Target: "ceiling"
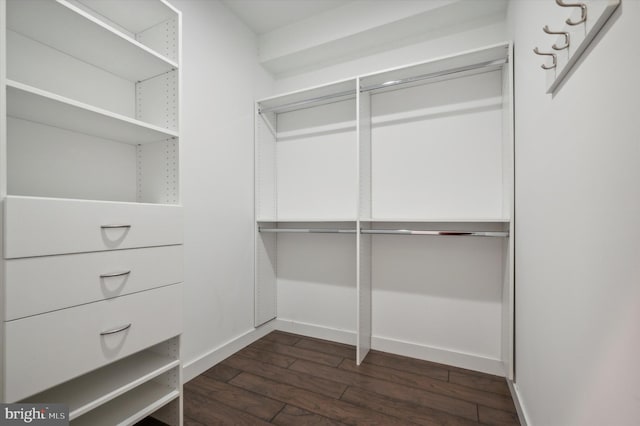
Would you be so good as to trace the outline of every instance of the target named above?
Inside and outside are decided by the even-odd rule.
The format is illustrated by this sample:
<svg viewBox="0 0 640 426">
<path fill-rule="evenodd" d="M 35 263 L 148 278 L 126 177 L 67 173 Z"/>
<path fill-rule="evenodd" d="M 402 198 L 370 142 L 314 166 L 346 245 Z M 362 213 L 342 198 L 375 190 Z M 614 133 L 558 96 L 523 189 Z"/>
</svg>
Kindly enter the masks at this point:
<svg viewBox="0 0 640 426">
<path fill-rule="evenodd" d="M 332 9 L 339 7 L 351 2 L 353 0 L 222 0 L 247 26 L 257 34 L 260 35 Z"/>
</svg>

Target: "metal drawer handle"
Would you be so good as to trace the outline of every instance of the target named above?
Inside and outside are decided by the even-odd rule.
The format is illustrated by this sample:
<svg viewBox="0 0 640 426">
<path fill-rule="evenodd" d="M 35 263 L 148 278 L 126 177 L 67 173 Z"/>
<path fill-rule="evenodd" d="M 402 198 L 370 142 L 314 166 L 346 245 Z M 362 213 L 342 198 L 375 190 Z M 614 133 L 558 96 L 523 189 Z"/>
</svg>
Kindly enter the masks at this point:
<svg viewBox="0 0 640 426">
<path fill-rule="evenodd" d="M 102 332 L 99 334 L 102 336 L 114 334 L 124 331 L 130 328 L 132 324 L 133 323 L 129 323 L 129 324 L 110 330 Z"/>
<path fill-rule="evenodd" d="M 129 271 L 118 272 L 102 274 L 101 273 L 100 278 L 106 278 L 124 276 L 129 275 L 131 272 L 131 270 L 127 270 Z"/>
<path fill-rule="evenodd" d="M 105 225 L 101 225 L 101 228 L 104 229 L 126 228 L 131 228 L 131 225 L 123 224 L 109 224 Z"/>
</svg>

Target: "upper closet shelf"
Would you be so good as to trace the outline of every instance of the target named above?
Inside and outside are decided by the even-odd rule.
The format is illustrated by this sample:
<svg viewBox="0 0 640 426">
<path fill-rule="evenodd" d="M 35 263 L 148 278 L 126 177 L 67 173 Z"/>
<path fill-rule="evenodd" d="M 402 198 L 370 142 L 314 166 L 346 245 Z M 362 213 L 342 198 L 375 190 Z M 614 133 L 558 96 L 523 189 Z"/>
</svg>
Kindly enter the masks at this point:
<svg viewBox="0 0 640 426">
<path fill-rule="evenodd" d="M 178 64 L 152 50 L 120 31 L 106 24 L 85 11 L 64 0 L 55 0 L 44 2 L 17 0 L 8 0 L 7 5 L 7 27 L 11 30 L 100 68 L 131 81 L 142 81 L 178 68 Z"/>
<path fill-rule="evenodd" d="M 275 97 L 263 99 L 258 101 L 258 113 L 275 112 L 279 113 L 291 111 L 355 98 L 357 81 L 353 79 L 351 80 L 341 81 L 327 85 L 320 86 L 300 91 L 293 92 Z"/>
<path fill-rule="evenodd" d="M 178 137 L 178 133 L 174 131 L 149 124 L 66 98 L 13 81 L 7 79 L 7 106 L 8 116 L 44 124 L 115 141 L 133 144 L 141 144 L 161 141 Z"/>
<path fill-rule="evenodd" d="M 166 2 L 161 0 L 154 1 L 142 0 L 133 1 L 113 0 L 78 0 L 84 5 L 117 24 L 133 35 L 144 31 L 154 26 L 177 16 L 178 12 Z"/>
<path fill-rule="evenodd" d="M 309 217 L 307 218 L 285 218 L 279 219 L 261 218 L 257 218 L 257 223 L 322 223 L 329 223 L 356 222 L 356 218 L 329 218 Z"/>
<path fill-rule="evenodd" d="M 360 77 L 360 90 L 376 93 L 397 88 L 396 86 L 409 87 L 426 83 L 450 79 L 467 75 L 501 69 L 507 61 L 509 44 L 503 43 L 484 48 L 465 52 L 457 55 L 449 56 L 398 68 L 391 69 Z"/>
</svg>

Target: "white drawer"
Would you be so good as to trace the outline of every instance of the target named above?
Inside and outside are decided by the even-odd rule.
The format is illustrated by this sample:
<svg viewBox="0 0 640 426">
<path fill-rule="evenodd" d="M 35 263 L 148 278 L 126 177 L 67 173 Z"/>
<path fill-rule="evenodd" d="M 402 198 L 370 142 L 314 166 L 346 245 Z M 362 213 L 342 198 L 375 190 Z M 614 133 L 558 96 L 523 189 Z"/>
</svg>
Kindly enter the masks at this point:
<svg viewBox="0 0 640 426">
<path fill-rule="evenodd" d="M 14 402 L 81 375 L 181 333 L 182 283 L 129 295 L 17 320 L 5 323 L 6 352 L 5 357 L 5 397 L 8 402 Z M 117 329 L 129 324 L 129 328 L 124 331 L 102 336 L 101 333 Z"/>
<path fill-rule="evenodd" d="M 183 239 L 182 222 L 182 210 L 181 206 L 59 199 L 11 196 L 5 199 L 5 225 L 4 254 L 5 258 L 16 258 L 58 254 L 88 252 L 128 248 L 182 244 Z M 103 228 L 118 225 L 127 226 L 118 228 Z"/>
<path fill-rule="evenodd" d="M 14 259 L 7 260 L 5 264 L 5 320 L 11 320 L 69 307 L 119 296 L 183 281 L 183 251 L 181 245 L 65 255 Z M 122 274 L 118 276 L 104 276 Z"/>
</svg>

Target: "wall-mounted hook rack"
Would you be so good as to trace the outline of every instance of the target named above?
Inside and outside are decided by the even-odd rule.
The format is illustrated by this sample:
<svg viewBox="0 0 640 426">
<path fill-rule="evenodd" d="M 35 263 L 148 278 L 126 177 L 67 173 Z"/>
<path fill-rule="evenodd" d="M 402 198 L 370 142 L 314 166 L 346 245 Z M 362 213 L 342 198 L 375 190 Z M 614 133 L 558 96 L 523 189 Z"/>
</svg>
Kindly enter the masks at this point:
<svg viewBox="0 0 640 426">
<path fill-rule="evenodd" d="M 549 29 L 556 27 L 553 22 L 543 27 L 543 31 L 548 34 L 555 34 L 559 36 L 550 47 L 557 52 L 555 66 L 542 66 L 546 73 L 547 87 L 547 93 L 552 94 L 556 91 L 579 61 L 580 57 L 587 51 L 588 47 L 605 25 L 620 4 L 622 0 L 586 0 L 570 3 L 564 0 L 556 0 L 556 4 L 571 11 L 571 15 L 564 21 L 565 26 L 557 31 Z M 539 54 L 546 54 L 538 50 Z"/>
</svg>

